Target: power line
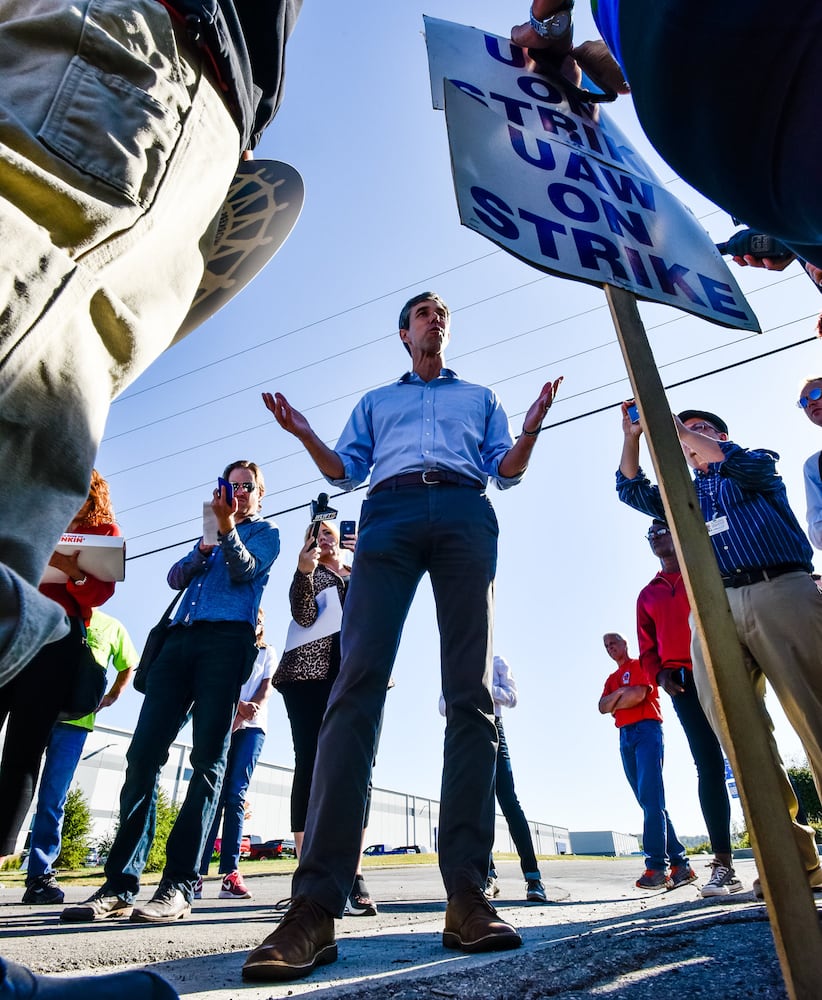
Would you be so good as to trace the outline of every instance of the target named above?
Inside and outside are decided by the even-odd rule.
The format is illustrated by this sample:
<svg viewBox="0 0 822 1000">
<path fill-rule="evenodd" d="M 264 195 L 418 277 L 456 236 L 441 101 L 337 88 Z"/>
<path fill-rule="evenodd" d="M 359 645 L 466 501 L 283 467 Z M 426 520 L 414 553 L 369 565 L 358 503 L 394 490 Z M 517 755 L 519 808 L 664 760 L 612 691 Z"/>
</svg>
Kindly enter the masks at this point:
<svg viewBox="0 0 822 1000">
<path fill-rule="evenodd" d="M 772 349 L 766 352 L 719 367 L 663 386 L 666 391 L 732 370 L 750 363 L 759 361 L 799 346 L 815 342 L 818 337 L 812 336 L 796 342 Z M 621 401 L 596 408 L 544 426 L 543 431 L 554 429 L 616 408 L 621 405 Z M 168 551 L 186 544 L 190 545 L 197 541 L 200 535 L 176 542 L 154 549 L 126 557 L 127 562 Z M 264 516 L 267 520 L 310 507 L 310 503 L 304 503 Z M 343 491 L 333 495 L 331 499 L 367 489 L 367 483 L 349 491 Z M 308 482 L 289 487 L 279 492 L 285 492 L 320 481 L 319 477 Z M 177 525 L 170 525 L 134 537 L 138 538 L 161 531 L 167 530 Z M 801 320 L 796 320 L 782 326 L 790 325 Z M 679 360 L 670 364 L 679 363 Z"/>
</svg>

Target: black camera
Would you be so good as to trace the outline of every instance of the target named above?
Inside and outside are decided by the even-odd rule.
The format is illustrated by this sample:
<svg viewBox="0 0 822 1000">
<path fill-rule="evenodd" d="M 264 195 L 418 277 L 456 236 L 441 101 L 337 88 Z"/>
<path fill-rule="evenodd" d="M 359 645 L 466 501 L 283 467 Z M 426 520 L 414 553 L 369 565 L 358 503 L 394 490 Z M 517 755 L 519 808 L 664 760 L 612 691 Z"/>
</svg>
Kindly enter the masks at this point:
<svg viewBox="0 0 822 1000">
<path fill-rule="evenodd" d="M 777 260 L 782 260 L 792 257 L 793 253 L 785 245 L 775 238 L 752 229 L 746 228 L 735 233 L 725 242 L 716 244 L 720 254 L 734 256 L 752 256 L 758 259 L 767 258 Z"/>
</svg>

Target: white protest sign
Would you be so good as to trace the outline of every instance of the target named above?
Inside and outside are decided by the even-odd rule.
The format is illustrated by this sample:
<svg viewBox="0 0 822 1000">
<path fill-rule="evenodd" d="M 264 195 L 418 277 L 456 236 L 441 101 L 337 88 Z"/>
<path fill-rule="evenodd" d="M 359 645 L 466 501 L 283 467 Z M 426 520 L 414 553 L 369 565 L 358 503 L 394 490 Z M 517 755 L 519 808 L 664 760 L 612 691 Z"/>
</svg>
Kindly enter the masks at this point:
<svg viewBox="0 0 822 1000">
<path fill-rule="evenodd" d="M 434 103 L 444 100 L 457 199 L 462 223 L 541 270 L 599 285 L 606 283 L 627 289 L 640 297 L 670 305 L 725 326 L 759 331 L 759 323 L 713 243 L 689 210 L 667 191 L 599 105 L 586 104 L 564 95 L 555 84 L 538 74 L 523 52 L 506 40 L 468 27 L 426 18 L 426 28 Z"/>
</svg>

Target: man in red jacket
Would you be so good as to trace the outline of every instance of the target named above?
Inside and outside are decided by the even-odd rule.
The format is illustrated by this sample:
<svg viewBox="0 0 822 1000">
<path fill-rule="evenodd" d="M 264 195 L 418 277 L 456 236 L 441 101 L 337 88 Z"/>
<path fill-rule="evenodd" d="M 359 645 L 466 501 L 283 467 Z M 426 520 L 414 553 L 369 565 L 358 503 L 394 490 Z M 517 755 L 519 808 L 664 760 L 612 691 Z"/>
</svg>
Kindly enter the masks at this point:
<svg viewBox="0 0 822 1000">
<path fill-rule="evenodd" d="M 714 855 L 711 877 L 701 891 L 703 897 L 726 895 L 743 889 L 734 871 L 731 852 L 730 807 L 725 780 L 724 758 L 720 745 L 700 704 L 693 677 L 690 653 L 691 631 L 689 622 L 690 608 L 671 533 L 663 520 L 654 519 L 647 534 L 651 549 L 661 562 L 661 570 L 640 593 L 637 602 L 637 628 L 641 664 L 646 674 L 671 696 L 674 708 L 685 732 L 697 771 L 699 800 Z"/>
</svg>

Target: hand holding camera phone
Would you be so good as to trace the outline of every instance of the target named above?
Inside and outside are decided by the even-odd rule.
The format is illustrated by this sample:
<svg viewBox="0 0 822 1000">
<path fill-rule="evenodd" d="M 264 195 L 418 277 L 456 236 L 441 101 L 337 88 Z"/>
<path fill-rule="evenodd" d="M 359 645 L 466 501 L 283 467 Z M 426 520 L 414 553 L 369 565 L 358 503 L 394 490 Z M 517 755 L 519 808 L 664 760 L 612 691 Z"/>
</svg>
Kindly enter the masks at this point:
<svg viewBox="0 0 822 1000">
<path fill-rule="evenodd" d="M 234 497 L 233 485 L 225 479 L 221 477 L 218 477 L 218 488 L 228 506 L 232 506 Z"/>
<path fill-rule="evenodd" d="M 631 422 L 635 424 L 639 422 L 639 413 L 638 408 L 635 402 L 631 402 L 627 407 L 627 412 L 630 418 Z"/>
<path fill-rule="evenodd" d="M 340 544 L 341 548 L 349 548 L 346 544 L 346 542 L 352 542 L 356 533 L 356 521 L 344 520 L 340 522 Z"/>
</svg>

